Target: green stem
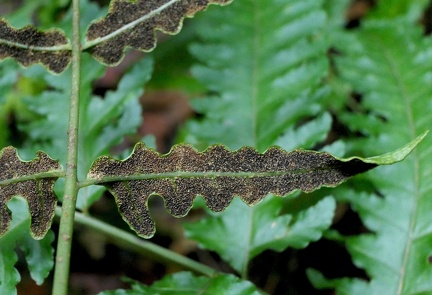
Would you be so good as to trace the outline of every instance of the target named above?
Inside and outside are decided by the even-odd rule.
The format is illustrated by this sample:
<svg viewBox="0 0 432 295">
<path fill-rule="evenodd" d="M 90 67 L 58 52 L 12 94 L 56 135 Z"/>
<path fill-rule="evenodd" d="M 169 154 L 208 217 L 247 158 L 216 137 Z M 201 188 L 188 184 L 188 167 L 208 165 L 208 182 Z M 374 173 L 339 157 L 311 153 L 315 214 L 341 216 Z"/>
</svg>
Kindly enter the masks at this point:
<svg viewBox="0 0 432 295">
<path fill-rule="evenodd" d="M 141 239 L 136 236 L 125 231 L 84 214 L 77 212 L 75 214 L 75 221 L 77 224 L 81 224 L 100 233 L 104 234 L 106 237 L 110 238 L 110 242 L 123 249 L 128 249 L 139 254 L 148 256 L 155 260 L 180 266 L 185 269 L 195 272 L 195 273 L 211 277 L 219 272 L 212 268 L 159 246 Z M 60 216 L 60 208 L 56 208 L 56 214 Z"/>
<path fill-rule="evenodd" d="M 72 49 L 72 75 L 70 104 L 68 134 L 68 144 L 65 182 L 65 186 L 58 238 L 56 262 L 54 277 L 53 292 L 54 295 L 66 295 L 68 292 L 68 287 L 71 247 L 73 230 L 75 209 L 78 190 L 77 181 L 78 136 L 79 114 L 80 82 L 81 51 L 80 38 L 80 0 L 73 0 Z"/>
</svg>

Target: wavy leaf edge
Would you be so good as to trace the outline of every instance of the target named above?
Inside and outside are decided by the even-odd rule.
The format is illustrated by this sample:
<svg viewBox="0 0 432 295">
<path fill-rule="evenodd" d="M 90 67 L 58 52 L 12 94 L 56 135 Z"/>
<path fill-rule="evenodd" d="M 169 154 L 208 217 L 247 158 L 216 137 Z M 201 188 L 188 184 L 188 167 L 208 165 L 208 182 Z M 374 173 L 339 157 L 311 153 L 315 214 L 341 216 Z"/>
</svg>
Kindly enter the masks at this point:
<svg viewBox="0 0 432 295">
<path fill-rule="evenodd" d="M 0 60 L 8 58 L 13 58 L 21 65 L 27 67 L 36 64 L 41 64 L 54 74 L 60 74 L 68 67 L 71 61 L 71 45 L 70 41 L 62 30 L 57 28 L 41 31 L 31 24 L 18 29 L 13 27 L 5 18 L 0 18 Z"/>
<path fill-rule="evenodd" d="M 64 171 L 58 160 L 52 159 L 49 155 L 39 150 L 36 157 L 29 161 L 25 161 L 21 159 L 16 148 L 9 146 L 0 150 L 0 226 L 0 236 L 3 236 L 7 231 L 12 220 L 11 212 L 7 207 L 7 203 L 16 196 L 20 196 L 27 201 L 30 213 L 30 218 L 31 222 L 30 231 L 32 237 L 38 240 L 42 239 L 50 228 L 55 212 L 55 207 L 57 203 L 57 198 L 53 191 L 55 181 L 60 177 L 64 175 Z M 21 171 L 21 175 L 17 174 Z"/>
<path fill-rule="evenodd" d="M 148 52 L 152 51 L 156 46 L 156 31 L 160 31 L 164 33 L 173 35 L 179 33 L 182 27 L 184 19 L 188 17 L 193 17 L 198 11 L 205 10 L 210 4 L 227 5 L 233 0 L 168 0 L 164 3 L 155 3 L 145 0 L 137 0 L 133 1 L 123 0 L 115 0 L 111 1 L 107 15 L 90 23 L 86 33 L 86 37 L 82 49 L 90 51 L 94 58 L 105 65 L 114 66 L 121 62 L 127 48 L 133 48 L 141 51 Z"/>
<path fill-rule="evenodd" d="M 117 160 L 107 156 L 98 157 L 90 168 L 87 185 L 92 184 L 105 185 L 114 197 L 122 217 L 138 235 L 147 238 L 153 236 L 155 229 L 148 210 L 148 200 L 152 195 L 157 195 L 164 199 L 166 210 L 175 217 L 184 217 L 192 207 L 194 199 L 198 196 L 204 197 L 207 207 L 216 212 L 224 211 L 236 195 L 249 205 L 254 205 L 270 193 L 281 196 L 297 190 L 310 192 L 324 186 L 335 187 L 352 176 L 369 170 L 379 165 L 388 165 L 403 160 L 427 134 L 427 131 L 407 145 L 393 152 L 379 156 L 368 158 L 353 157 L 345 159 L 339 159 L 326 152 L 309 151 L 300 149 L 288 152 L 279 147 L 272 147 L 263 153 L 258 153 L 256 149 L 244 147 L 232 152 L 222 145 L 213 145 L 201 152 L 186 144 L 175 145 L 168 154 L 161 154 L 147 147 L 142 143 L 138 143 L 129 157 L 123 160 Z M 302 161 L 300 167 L 294 168 L 297 163 L 293 160 Z M 286 171 L 277 168 L 290 167 Z"/>
</svg>

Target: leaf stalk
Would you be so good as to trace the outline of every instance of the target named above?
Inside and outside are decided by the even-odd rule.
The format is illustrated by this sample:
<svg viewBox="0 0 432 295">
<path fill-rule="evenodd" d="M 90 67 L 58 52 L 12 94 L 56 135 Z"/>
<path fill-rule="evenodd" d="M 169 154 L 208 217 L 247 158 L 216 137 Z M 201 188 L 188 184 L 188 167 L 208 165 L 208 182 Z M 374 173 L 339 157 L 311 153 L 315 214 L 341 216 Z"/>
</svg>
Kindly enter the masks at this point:
<svg viewBox="0 0 432 295">
<path fill-rule="evenodd" d="M 102 234 L 109 239 L 111 243 L 123 249 L 127 249 L 139 254 L 148 256 L 155 260 L 169 264 L 173 264 L 194 272 L 200 275 L 204 275 L 210 277 L 218 273 L 218 271 L 214 269 L 196 261 L 178 254 L 155 244 L 141 239 L 135 235 L 127 232 L 97 219 L 82 213 L 76 211 L 75 216 L 75 220 L 76 224 L 83 225 L 90 229 Z M 56 209 L 56 215 L 61 216 L 61 210 L 58 206 Z"/>
<path fill-rule="evenodd" d="M 68 134 L 68 144 L 65 183 L 65 191 L 63 200 L 59 231 L 57 249 L 53 288 L 52 294 L 59 295 L 66 295 L 68 292 L 68 285 L 72 237 L 73 233 L 74 219 L 78 189 L 77 180 L 78 140 L 79 111 L 80 91 L 81 52 L 80 35 L 80 0 L 73 0 L 72 35 L 72 66 L 71 89 L 69 117 Z"/>
</svg>

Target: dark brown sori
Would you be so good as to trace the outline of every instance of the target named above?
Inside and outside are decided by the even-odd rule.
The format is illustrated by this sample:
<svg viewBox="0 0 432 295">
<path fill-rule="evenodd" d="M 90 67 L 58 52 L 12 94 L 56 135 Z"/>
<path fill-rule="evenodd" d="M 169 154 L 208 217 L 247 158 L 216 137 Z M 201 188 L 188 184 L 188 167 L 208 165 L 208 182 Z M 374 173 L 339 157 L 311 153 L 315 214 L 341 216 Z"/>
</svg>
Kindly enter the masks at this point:
<svg viewBox="0 0 432 295">
<path fill-rule="evenodd" d="M 36 63 L 41 63 L 54 73 L 60 73 L 66 69 L 70 62 L 71 58 L 71 52 L 69 49 L 59 50 L 55 50 L 55 47 L 59 46 L 68 45 L 69 41 L 61 31 L 57 30 L 52 30 L 44 32 L 39 31 L 33 27 L 29 26 L 19 29 L 14 29 L 4 20 L 0 19 L 0 60 L 10 57 L 15 59 L 21 64 L 25 66 L 29 66 Z"/>
<path fill-rule="evenodd" d="M 184 17 L 191 17 L 197 12 L 203 10 L 210 4 L 218 4 L 223 5 L 228 4 L 232 0 L 160 0 L 152 1 L 144 0 L 130 1 L 118 0 L 111 3 L 108 15 L 102 19 L 92 23 L 89 28 L 87 34 L 87 41 L 91 41 L 100 38 L 106 38 L 108 39 L 89 48 L 95 58 L 107 65 L 114 65 L 120 62 L 124 54 L 125 47 L 129 47 L 144 51 L 150 51 L 156 46 L 156 41 L 155 30 L 159 30 L 165 33 L 172 34 L 178 33 L 181 28 Z"/>
<path fill-rule="evenodd" d="M 30 228 L 32 236 L 37 239 L 43 238 L 50 227 L 55 211 L 57 199 L 53 191 L 54 184 L 58 177 L 51 177 L 47 174 L 41 176 L 40 174 L 52 172 L 61 172 L 62 168 L 58 161 L 51 159 L 48 155 L 43 152 L 38 152 L 37 157 L 33 161 L 24 162 L 18 157 L 16 149 L 12 147 L 5 147 L 0 153 L 0 231 L 0 236 L 6 232 L 11 221 L 11 214 L 7 208 L 6 205 L 9 200 L 18 195 L 24 197 L 28 202 L 31 219 L 31 223 Z"/>
<path fill-rule="evenodd" d="M 198 194 L 204 198 L 208 207 L 214 211 L 223 211 L 230 203 L 234 196 L 238 196 L 249 205 L 257 203 L 270 193 L 281 196 L 296 190 L 310 192 L 322 186 L 336 186 L 350 177 L 378 166 L 355 158 L 344 162 L 327 153 L 301 150 L 287 152 L 277 147 L 272 147 L 262 154 L 251 148 L 245 147 L 233 152 L 220 145 L 211 146 L 204 152 L 199 152 L 187 145 L 179 145 L 174 147 L 169 154 L 162 155 L 138 143 L 133 154 L 127 160 L 119 161 L 105 156 L 97 159 L 90 170 L 89 178 L 96 179 L 98 184 L 106 186 L 114 196 L 124 218 L 139 235 L 146 237 L 154 235 L 154 224 L 149 214 L 147 202 L 150 195 L 156 194 L 164 197 L 166 209 L 174 216 L 179 217 L 186 215 L 191 208 L 194 199 Z"/>
</svg>

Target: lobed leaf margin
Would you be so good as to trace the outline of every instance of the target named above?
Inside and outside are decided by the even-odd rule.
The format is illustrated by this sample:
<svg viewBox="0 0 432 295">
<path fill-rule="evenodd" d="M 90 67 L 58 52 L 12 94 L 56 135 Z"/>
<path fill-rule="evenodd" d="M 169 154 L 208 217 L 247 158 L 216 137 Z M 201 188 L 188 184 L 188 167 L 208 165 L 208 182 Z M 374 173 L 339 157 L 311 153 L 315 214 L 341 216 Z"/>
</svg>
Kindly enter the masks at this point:
<svg viewBox="0 0 432 295">
<path fill-rule="evenodd" d="M 114 66 L 120 63 L 123 58 L 127 48 L 133 48 L 141 51 L 148 52 L 152 51 L 156 46 L 156 31 L 160 31 L 164 33 L 173 35 L 179 33 L 183 24 L 183 20 L 187 17 L 193 17 L 196 12 L 206 9 L 208 5 L 212 4 L 225 5 L 229 4 L 232 0 L 166 0 L 164 4 L 159 1 L 155 3 L 145 0 L 137 0 L 133 1 L 123 0 L 113 0 L 110 4 L 108 14 L 104 17 L 93 21 L 90 25 L 86 33 L 85 41 L 82 48 L 90 52 L 94 58 L 103 64 L 109 66 Z"/>
<path fill-rule="evenodd" d="M 0 60 L 8 58 L 14 58 L 20 65 L 27 67 L 36 64 L 41 64 L 54 74 L 60 74 L 68 67 L 71 61 L 71 46 L 70 41 L 66 36 L 62 30 L 56 28 L 43 31 L 38 30 L 34 25 L 28 25 L 19 29 L 12 27 L 6 19 L 0 17 Z"/>
<path fill-rule="evenodd" d="M 251 147 L 244 147 L 232 152 L 222 145 L 211 145 L 203 152 L 199 152 L 188 144 L 175 145 L 169 153 L 163 155 L 147 147 L 142 143 L 138 143 L 129 157 L 123 160 L 117 160 L 107 156 L 98 157 L 90 168 L 87 181 L 80 185 L 84 186 L 92 184 L 104 185 L 114 197 L 122 217 L 138 235 L 147 238 L 152 237 L 155 231 L 154 223 L 149 214 L 148 207 L 148 198 L 156 194 L 163 198 L 168 212 L 175 217 L 183 217 L 189 212 L 196 197 L 201 196 L 205 199 L 207 207 L 216 212 L 224 211 L 230 204 L 235 195 L 251 206 L 259 202 L 269 193 L 282 196 L 296 190 L 310 192 L 324 186 L 335 187 L 350 177 L 381 165 L 389 165 L 403 160 L 428 133 L 425 132 L 407 145 L 393 152 L 370 158 L 353 157 L 344 159 L 336 158 L 326 152 L 307 151 L 300 149 L 288 152 L 278 147 L 273 147 L 261 154 Z M 276 166 L 282 163 L 292 165 L 287 157 L 291 157 L 303 160 L 305 167 L 285 171 L 275 170 Z M 328 166 L 313 166 L 320 156 Z M 226 169 L 234 166 L 245 171 L 233 171 Z M 260 171 L 251 169 L 263 165 Z M 219 170 L 207 169 L 213 165 Z M 260 159 L 263 163 L 252 164 Z M 162 171 L 155 173 L 155 169 Z"/>
<path fill-rule="evenodd" d="M 53 191 L 55 181 L 60 177 L 64 176 L 64 171 L 58 160 L 51 159 L 46 153 L 41 151 L 37 152 L 37 157 L 29 161 L 23 161 L 19 156 L 16 148 L 10 146 L 0 149 L 0 237 L 6 233 L 12 220 L 11 212 L 7 207 L 7 203 L 16 196 L 20 196 L 26 200 L 29 206 L 30 216 L 31 221 L 30 232 L 32 237 L 37 240 L 41 239 L 45 236 L 51 225 L 55 212 L 55 207 L 57 203 L 57 199 Z"/>
</svg>

